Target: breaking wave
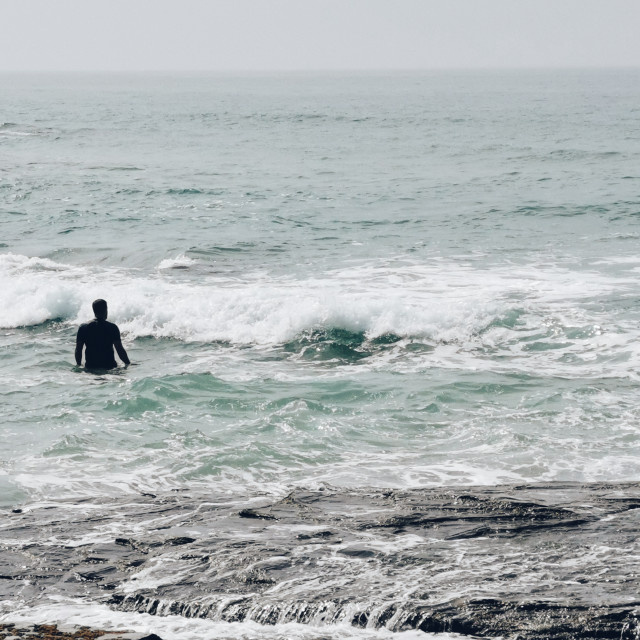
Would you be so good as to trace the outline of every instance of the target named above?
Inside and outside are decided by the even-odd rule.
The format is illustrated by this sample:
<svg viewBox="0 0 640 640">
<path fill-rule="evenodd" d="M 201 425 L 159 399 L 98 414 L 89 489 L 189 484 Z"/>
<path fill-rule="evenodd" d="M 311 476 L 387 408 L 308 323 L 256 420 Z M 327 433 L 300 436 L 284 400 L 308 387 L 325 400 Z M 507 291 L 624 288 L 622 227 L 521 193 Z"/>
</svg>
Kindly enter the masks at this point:
<svg viewBox="0 0 640 640">
<path fill-rule="evenodd" d="M 487 350 L 508 349 L 519 342 L 518 349 L 529 352 L 569 349 L 607 332 L 601 326 L 602 318 L 592 301 L 620 290 L 621 282 L 596 274 L 579 274 L 533 266 L 516 273 L 512 270 L 480 270 L 458 263 L 364 265 L 333 271 L 308 279 L 259 274 L 199 274 L 196 282 L 189 274 L 198 262 L 184 256 L 163 260 L 151 274 L 136 270 L 62 264 L 49 259 L 10 254 L 0 254 L 0 328 L 34 327 L 55 320 L 74 326 L 92 318 L 91 301 L 99 297 L 109 300 L 110 318 L 118 323 L 127 340 L 148 337 L 196 343 L 279 346 L 306 359 L 357 359 L 404 339 L 425 345 L 454 343 Z M 632 337 L 610 334 L 604 341 L 605 347 L 627 346 Z"/>
</svg>

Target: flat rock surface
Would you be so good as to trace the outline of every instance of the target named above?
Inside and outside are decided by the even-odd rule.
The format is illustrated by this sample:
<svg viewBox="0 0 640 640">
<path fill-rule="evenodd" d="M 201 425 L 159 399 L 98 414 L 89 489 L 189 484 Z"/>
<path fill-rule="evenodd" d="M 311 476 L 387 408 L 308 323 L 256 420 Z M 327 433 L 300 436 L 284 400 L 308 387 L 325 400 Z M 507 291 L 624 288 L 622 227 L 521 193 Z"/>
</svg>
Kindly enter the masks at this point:
<svg viewBox="0 0 640 640">
<path fill-rule="evenodd" d="M 552 484 L 546 485 L 418 489 L 410 491 L 325 489 L 316 491 L 296 490 L 280 500 L 256 496 L 241 502 L 229 502 L 228 498 L 179 492 L 108 501 L 86 501 L 81 504 L 51 503 L 6 514 L 0 527 L 0 602 L 16 599 L 35 608 L 44 597 L 68 597 L 110 606 L 115 610 L 233 622 L 251 621 L 266 625 L 290 622 L 320 626 L 346 622 L 357 627 L 456 632 L 469 635 L 515 637 L 522 639 L 637 638 L 640 633 L 638 577 L 640 573 L 640 484 Z"/>
</svg>

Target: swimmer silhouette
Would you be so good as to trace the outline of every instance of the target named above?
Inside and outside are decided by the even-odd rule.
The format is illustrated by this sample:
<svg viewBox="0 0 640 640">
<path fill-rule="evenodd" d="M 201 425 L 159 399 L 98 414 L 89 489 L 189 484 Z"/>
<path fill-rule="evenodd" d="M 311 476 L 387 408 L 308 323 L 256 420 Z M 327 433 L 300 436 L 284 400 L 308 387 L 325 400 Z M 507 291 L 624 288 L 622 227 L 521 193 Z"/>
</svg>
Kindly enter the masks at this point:
<svg viewBox="0 0 640 640">
<path fill-rule="evenodd" d="M 85 358 L 85 369 L 112 369 L 117 367 L 113 350 L 114 346 L 119 357 L 127 367 L 131 363 L 122 344 L 119 329 L 115 324 L 107 321 L 108 311 L 107 302 L 102 299 L 96 299 L 92 305 L 95 316 L 94 320 L 81 325 L 77 333 L 75 353 L 76 364 L 81 367 L 83 349 L 86 345 Z"/>
</svg>

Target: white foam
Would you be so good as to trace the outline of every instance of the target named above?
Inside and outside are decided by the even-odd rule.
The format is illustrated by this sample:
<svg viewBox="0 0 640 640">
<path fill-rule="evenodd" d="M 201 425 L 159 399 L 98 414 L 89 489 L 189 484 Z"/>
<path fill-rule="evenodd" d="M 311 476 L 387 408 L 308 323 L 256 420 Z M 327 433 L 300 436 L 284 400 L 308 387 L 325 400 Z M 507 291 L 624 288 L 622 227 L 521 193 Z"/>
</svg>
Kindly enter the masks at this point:
<svg viewBox="0 0 640 640">
<path fill-rule="evenodd" d="M 188 268 L 193 265 L 197 263 L 196 261 L 183 254 L 181 254 L 173 258 L 164 259 L 160 262 L 158 266 L 158 270 L 173 269 L 179 269 Z"/>
<path fill-rule="evenodd" d="M 91 301 L 99 297 L 109 300 L 110 316 L 129 338 L 149 336 L 195 342 L 226 342 L 235 344 L 277 345 L 310 331 L 328 329 L 343 329 L 375 338 L 389 333 L 402 337 L 424 339 L 441 343 L 503 345 L 514 337 L 512 328 L 491 325 L 515 309 L 521 314 L 518 339 L 526 331 L 552 330 L 556 327 L 600 325 L 604 320 L 594 311 L 587 312 L 581 304 L 586 299 L 635 286 L 633 280 L 616 280 L 598 275 L 546 268 L 480 270 L 464 263 L 434 261 L 428 264 L 390 264 L 379 266 L 364 265 L 331 271 L 314 278 L 277 277 L 264 274 L 245 276 L 202 275 L 197 283 L 177 280 L 165 273 L 173 266 L 192 264 L 185 255 L 164 261 L 149 275 L 139 271 L 90 266 L 76 267 L 44 259 L 0 253 L 0 328 L 28 327 L 58 317 L 74 325 L 92 318 Z"/>
<path fill-rule="evenodd" d="M 31 132 L 22 131 L 0 130 L 0 136 L 7 137 L 27 137 L 36 135 L 35 133 Z"/>
<path fill-rule="evenodd" d="M 366 270 L 336 271 L 318 279 L 264 278 L 244 280 L 212 276 L 198 284 L 170 281 L 163 278 L 162 273 L 171 263 L 163 261 L 158 275 L 142 276 L 137 272 L 93 267 L 79 268 L 41 259 L 5 254 L 0 256 L 0 328 L 37 325 L 49 319 L 60 318 L 75 323 L 91 319 L 90 302 L 97 297 L 108 299 L 110 315 L 130 337 L 149 336 L 175 338 L 186 341 L 225 342 L 240 344 L 276 344 L 293 338 L 306 330 L 340 328 L 374 337 L 387 333 L 447 339 L 468 336 L 491 320 L 497 310 L 494 301 L 468 291 L 461 296 L 449 291 L 446 296 L 430 287 L 434 276 L 417 268 L 409 272 Z M 398 286 L 398 279 L 406 280 L 403 287 Z"/>
<path fill-rule="evenodd" d="M 104 605 L 84 603 L 80 601 L 60 598 L 53 598 L 48 601 L 43 599 L 36 607 L 19 608 L 0 616 L 0 622 L 18 624 L 56 624 L 63 628 L 82 626 L 105 630 L 149 634 L 154 633 L 163 638 L 174 640 L 201 640 L 214 637 L 219 640 L 277 640 L 284 638 L 295 640 L 315 640 L 319 638 L 347 640 L 375 640 L 379 639 L 418 640 L 432 638 L 439 640 L 453 640 L 465 637 L 452 633 L 432 634 L 414 630 L 394 633 L 386 629 L 361 629 L 345 624 L 330 625 L 322 627 L 292 623 L 269 625 L 261 625 L 253 622 L 229 623 L 176 616 L 154 616 L 147 614 L 114 611 Z M 7 602 L 4 608 L 15 607 L 15 602 Z M 3 605 L 0 601 L 0 612 Z"/>
<path fill-rule="evenodd" d="M 50 260 L 10 254 L 0 254 L 0 328 L 13 328 L 23 326 L 33 326 L 54 318 L 67 318 L 78 313 L 81 303 L 81 291 L 76 282 L 74 286 L 73 279 L 83 275 L 80 270 Z"/>
</svg>

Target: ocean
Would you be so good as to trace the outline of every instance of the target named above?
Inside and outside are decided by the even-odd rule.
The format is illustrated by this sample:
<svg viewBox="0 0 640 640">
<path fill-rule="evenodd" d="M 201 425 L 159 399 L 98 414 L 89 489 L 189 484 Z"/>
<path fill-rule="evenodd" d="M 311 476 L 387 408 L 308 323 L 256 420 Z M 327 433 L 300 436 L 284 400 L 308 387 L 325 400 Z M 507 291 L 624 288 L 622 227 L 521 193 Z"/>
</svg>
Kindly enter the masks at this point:
<svg viewBox="0 0 640 640">
<path fill-rule="evenodd" d="M 638 637 L 640 414 L 640 70 L 575 70 L 329 74 L 4 74 L 0 83 L 0 621 L 59 622 L 152 631 L 166 638 L 322 638 L 537 637 Z M 74 366 L 77 327 L 92 318 L 91 301 L 106 298 L 133 366 L 95 374 Z"/>
</svg>

